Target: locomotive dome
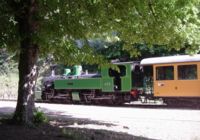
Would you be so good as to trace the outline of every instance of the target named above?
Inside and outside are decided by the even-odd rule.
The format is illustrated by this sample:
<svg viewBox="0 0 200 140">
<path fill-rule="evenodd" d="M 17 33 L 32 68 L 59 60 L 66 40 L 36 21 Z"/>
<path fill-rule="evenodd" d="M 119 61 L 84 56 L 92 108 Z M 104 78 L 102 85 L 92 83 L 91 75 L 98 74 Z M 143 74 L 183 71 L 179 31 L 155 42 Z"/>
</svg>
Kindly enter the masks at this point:
<svg viewBox="0 0 200 140">
<path fill-rule="evenodd" d="M 200 61 L 200 54 L 195 54 L 197 55 L 182 55 L 172 56 L 158 57 L 146 58 L 142 60 L 140 64 L 143 65 L 147 65 L 160 64 L 173 63 L 188 62 L 195 62 Z"/>
</svg>

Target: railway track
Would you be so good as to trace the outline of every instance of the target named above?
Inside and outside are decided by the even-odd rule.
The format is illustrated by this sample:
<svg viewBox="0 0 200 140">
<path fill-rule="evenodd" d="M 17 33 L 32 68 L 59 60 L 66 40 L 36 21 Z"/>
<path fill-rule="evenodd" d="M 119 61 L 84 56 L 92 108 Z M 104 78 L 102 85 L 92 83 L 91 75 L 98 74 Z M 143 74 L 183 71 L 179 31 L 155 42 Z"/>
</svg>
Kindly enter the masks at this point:
<svg viewBox="0 0 200 140">
<path fill-rule="evenodd" d="M 44 101 L 40 99 L 36 99 L 35 102 L 35 103 L 39 103 L 56 104 L 71 104 L 78 105 L 95 106 L 105 106 L 116 107 L 135 108 L 152 108 L 157 109 L 155 108 L 162 109 L 185 109 L 200 110 L 200 104 L 198 105 L 180 105 L 180 103 L 177 107 L 177 105 L 171 106 L 172 105 L 168 106 L 167 104 L 163 103 L 155 103 L 152 101 L 147 102 L 145 103 L 137 101 L 129 103 L 125 103 L 120 105 L 116 105 L 100 104 L 86 104 L 78 102 L 67 103 L 63 102 L 56 102 L 48 101 Z M 15 101 L 17 100 L 4 99 L 0 99 L 0 101 Z"/>
<path fill-rule="evenodd" d="M 199 110 L 200 108 L 200 106 L 184 105 L 177 105 L 171 106 L 173 105 L 168 106 L 167 104 L 163 103 L 158 103 L 150 102 L 144 103 L 137 101 L 138 102 L 125 103 L 120 105 L 116 105 L 102 104 L 86 104 L 78 102 L 68 103 L 57 102 L 47 101 L 37 100 L 34 102 L 39 103 L 56 104 L 69 104 L 80 105 L 93 106 L 97 106 L 116 107 L 133 108 L 148 108 L 157 109 L 155 108 L 162 109 L 188 109 Z"/>
</svg>

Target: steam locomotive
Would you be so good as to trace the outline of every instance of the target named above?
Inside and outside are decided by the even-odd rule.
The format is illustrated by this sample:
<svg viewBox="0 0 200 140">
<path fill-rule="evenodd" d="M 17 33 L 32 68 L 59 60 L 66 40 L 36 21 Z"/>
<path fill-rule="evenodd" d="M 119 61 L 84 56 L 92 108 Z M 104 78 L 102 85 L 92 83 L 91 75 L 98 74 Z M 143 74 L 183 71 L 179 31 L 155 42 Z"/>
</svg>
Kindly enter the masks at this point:
<svg viewBox="0 0 200 140">
<path fill-rule="evenodd" d="M 89 73 L 85 70 L 79 64 L 71 68 L 66 68 L 64 74 L 57 76 L 53 74 L 49 77 L 44 77 L 43 82 L 42 99 L 44 100 L 61 102 L 66 103 L 80 102 L 87 104 L 122 104 L 126 102 L 141 100 L 141 97 L 146 100 L 147 99 L 154 99 L 161 98 L 165 103 L 170 104 L 177 104 L 180 102 L 192 102 L 199 106 L 200 102 L 200 54 L 191 56 L 187 55 L 171 56 L 148 58 L 143 59 L 139 63 L 138 61 L 126 62 L 119 62 L 113 63 L 117 68 L 114 69 L 108 66 L 101 67 L 101 71 L 94 73 Z"/>
</svg>

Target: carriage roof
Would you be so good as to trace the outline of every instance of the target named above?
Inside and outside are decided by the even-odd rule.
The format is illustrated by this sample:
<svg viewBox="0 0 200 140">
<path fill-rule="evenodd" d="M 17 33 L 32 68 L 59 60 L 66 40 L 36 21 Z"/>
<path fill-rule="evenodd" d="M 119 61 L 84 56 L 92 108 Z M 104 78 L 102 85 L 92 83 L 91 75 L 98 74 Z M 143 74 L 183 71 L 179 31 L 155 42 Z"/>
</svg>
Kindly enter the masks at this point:
<svg viewBox="0 0 200 140">
<path fill-rule="evenodd" d="M 175 63 L 191 62 L 195 62 L 199 61 L 200 63 L 200 54 L 195 54 L 197 55 L 184 55 L 170 56 L 160 57 L 146 58 L 142 60 L 140 64 L 143 65 L 147 65 L 160 64 Z"/>
</svg>

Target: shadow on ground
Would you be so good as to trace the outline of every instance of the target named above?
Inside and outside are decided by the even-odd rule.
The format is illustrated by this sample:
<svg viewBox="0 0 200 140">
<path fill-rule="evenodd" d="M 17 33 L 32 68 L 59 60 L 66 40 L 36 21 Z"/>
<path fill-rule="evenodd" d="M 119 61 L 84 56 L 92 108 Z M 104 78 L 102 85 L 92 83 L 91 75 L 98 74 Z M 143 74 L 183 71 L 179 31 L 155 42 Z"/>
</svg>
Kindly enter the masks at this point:
<svg viewBox="0 0 200 140">
<path fill-rule="evenodd" d="M 0 109 L 0 119 L 5 118 L 11 117 L 13 112 L 14 112 L 15 108 L 9 107 L 3 107 L 1 108 Z"/>
<path fill-rule="evenodd" d="M 109 131 L 105 130 L 89 129 L 84 128 L 68 127 L 67 126 L 76 124 L 79 125 L 83 125 L 92 124 L 109 127 L 114 126 L 114 124 L 104 123 L 87 119 L 78 118 L 74 118 L 71 116 L 60 116 L 59 117 L 58 112 L 50 112 L 49 110 L 49 123 L 36 126 L 29 127 L 31 126 L 24 126 L 14 125 L 3 123 L 2 119 L 11 117 L 11 112 L 14 112 L 14 108 L 9 108 L 5 107 L 7 108 L 0 108 L 0 140 L 39 140 L 37 139 L 44 140 L 150 140 L 147 138 L 130 135 L 126 133 Z"/>
<path fill-rule="evenodd" d="M 49 124 L 45 124 L 33 127 L 22 126 L 14 125 L 2 124 L 1 122 L 0 127 L 0 139 L 3 140 L 39 140 L 37 139 L 44 140 L 149 140 L 148 138 L 140 137 L 135 136 L 124 133 L 121 133 L 103 130 L 86 129 L 74 128 L 61 128 L 58 126 L 53 126 Z"/>
</svg>

